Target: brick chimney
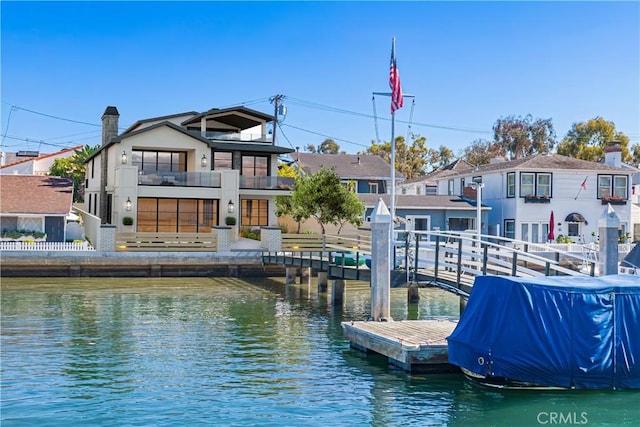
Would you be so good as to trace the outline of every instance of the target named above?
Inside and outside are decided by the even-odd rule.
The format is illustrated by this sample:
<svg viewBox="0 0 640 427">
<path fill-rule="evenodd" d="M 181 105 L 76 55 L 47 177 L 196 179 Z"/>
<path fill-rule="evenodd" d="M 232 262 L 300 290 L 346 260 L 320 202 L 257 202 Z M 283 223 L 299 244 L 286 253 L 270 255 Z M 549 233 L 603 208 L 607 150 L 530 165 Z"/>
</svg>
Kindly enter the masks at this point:
<svg viewBox="0 0 640 427">
<path fill-rule="evenodd" d="M 604 151 L 605 153 L 604 163 L 609 166 L 618 167 L 622 167 L 622 149 L 620 141 L 608 141 Z"/>
<path fill-rule="evenodd" d="M 101 172 L 100 181 L 99 206 L 99 214 L 102 224 L 108 223 L 107 219 L 110 218 L 108 208 L 106 186 L 108 181 L 107 174 L 109 166 L 108 163 L 108 150 L 104 149 L 103 150 L 100 155 Z M 117 137 L 118 131 L 119 112 L 115 106 L 107 106 L 102 117 L 102 139 L 101 144 L 103 148 L 109 144 L 113 138 Z"/>
<path fill-rule="evenodd" d="M 115 106 L 107 106 L 102 117 L 102 145 L 103 147 L 109 143 L 112 139 L 118 135 L 118 130 L 119 112 Z"/>
<path fill-rule="evenodd" d="M 466 186 L 462 188 L 463 192 L 463 197 L 468 199 L 475 200 L 477 199 L 477 190 L 473 188 L 470 186 Z"/>
</svg>

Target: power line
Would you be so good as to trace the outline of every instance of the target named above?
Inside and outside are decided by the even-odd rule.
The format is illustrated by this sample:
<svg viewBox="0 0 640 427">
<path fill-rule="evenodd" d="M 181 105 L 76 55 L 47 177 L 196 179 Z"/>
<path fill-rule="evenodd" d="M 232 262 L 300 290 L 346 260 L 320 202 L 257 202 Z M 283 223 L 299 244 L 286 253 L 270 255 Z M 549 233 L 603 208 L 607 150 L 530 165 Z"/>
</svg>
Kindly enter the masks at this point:
<svg viewBox="0 0 640 427">
<path fill-rule="evenodd" d="M 317 132 L 306 129 L 291 125 L 292 124 L 283 124 L 283 126 L 291 127 L 291 128 L 295 129 L 312 134 L 335 140 L 340 141 L 359 146 L 367 148 L 369 148 L 369 146 L 351 141 L 335 137 Z"/>
<path fill-rule="evenodd" d="M 39 112 L 22 107 L 16 106 L 11 106 L 17 110 L 21 110 L 29 112 L 35 114 L 55 119 L 69 122 L 87 125 L 91 126 L 100 127 L 103 125 L 99 124 L 91 123 L 70 119 L 60 117 L 48 114 Z"/>
<path fill-rule="evenodd" d="M 376 117 L 372 115 L 329 106 L 322 104 L 307 101 L 292 97 L 288 97 L 289 100 L 293 100 L 293 103 L 299 105 L 337 113 L 341 113 L 366 118 L 371 118 L 375 119 Z M 400 123 L 411 124 L 419 126 L 463 132 L 474 133 L 492 134 L 492 131 L 473 129 L 451 126 L 405 121 L 396 119 L 396 122 Z M 381 117 L 380 120 L 391 121 L 391 118 Z"/>
</svg>

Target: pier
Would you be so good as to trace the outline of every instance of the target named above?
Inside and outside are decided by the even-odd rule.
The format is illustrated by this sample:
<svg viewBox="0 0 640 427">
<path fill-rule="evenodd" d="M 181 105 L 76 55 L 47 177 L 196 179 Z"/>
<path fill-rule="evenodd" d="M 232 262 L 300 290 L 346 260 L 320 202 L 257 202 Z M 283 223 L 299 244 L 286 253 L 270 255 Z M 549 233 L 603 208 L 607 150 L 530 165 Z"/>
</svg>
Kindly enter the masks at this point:
<svg viewBox="0 0 640 427">
<path fill-rule="evenodd" d="M 448 363 L 448 355 L 446 338 L 452 333 L 458 321 L 445 319 L 441 320 L 415 320 L 380 322 L 370 321 L 342 322 L 344 337 L 351 342 L 351 347 L 366 353 L 373 352 L 386 356 L 391 364 L 398 367 L 407 372 L 416 373 L 457 372 L 458 368 Z"/>
</svg>

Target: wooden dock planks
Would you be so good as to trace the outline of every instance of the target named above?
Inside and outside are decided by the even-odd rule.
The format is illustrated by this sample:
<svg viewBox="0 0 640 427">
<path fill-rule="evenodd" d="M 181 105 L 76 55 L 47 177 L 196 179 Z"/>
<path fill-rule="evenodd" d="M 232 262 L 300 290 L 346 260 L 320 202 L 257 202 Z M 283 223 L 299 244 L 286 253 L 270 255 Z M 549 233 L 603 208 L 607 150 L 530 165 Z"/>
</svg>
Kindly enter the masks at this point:
<svg viewBox="0 0 640 427">
<path fill-rule="evenodd" d="M 350 341 L 352 347 L 365 351 L 372 351 L 388 357 L 390 363 L 400 367 L 408 372 L 450 372 L 458 369 L 448 363 L 447 338 L 453 331 L 458 322 L 451 320 L 406 320 L 404 321 L 376 322 L 342 322 L 344 337 Z"/>
</svg>

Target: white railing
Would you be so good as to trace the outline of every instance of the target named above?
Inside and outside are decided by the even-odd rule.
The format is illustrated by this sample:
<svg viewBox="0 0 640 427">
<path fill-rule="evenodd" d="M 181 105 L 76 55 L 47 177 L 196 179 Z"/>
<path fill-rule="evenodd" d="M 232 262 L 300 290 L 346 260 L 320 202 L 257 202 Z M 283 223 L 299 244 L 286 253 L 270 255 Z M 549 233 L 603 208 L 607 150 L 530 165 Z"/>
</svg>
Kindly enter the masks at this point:
<svg viewBox="0 0 640 427">
<path fill-rule="evenodd" d="M 0 241 L 0 251 L 94 251 L 95 249 L 87 242 L 34 242 L 12 241 Z"/>
</svg>

